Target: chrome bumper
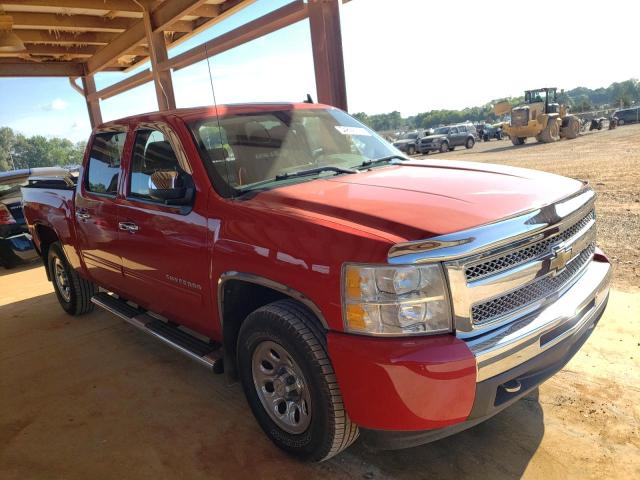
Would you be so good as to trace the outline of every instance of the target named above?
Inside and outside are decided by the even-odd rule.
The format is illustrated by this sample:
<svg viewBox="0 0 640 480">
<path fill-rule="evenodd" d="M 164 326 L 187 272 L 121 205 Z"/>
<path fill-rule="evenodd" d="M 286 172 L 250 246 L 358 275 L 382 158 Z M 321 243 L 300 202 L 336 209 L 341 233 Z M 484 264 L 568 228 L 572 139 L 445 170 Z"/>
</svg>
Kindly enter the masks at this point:
<svg viewBox="0 0 640 480">
<path fill-rule="evenodd" d="M 605 304 L 609 289 L 611 267 L 609 263 L 592 261 L 579 279 L 557 301 L 540 311 L 478 337 L 466 340 L 468 346 L 476 357 L 477 373 L 477 383 L 509 370 L 541 354 L 551 347 L 572 336 L 579 336 L 590 328 Z"/>
</svg>

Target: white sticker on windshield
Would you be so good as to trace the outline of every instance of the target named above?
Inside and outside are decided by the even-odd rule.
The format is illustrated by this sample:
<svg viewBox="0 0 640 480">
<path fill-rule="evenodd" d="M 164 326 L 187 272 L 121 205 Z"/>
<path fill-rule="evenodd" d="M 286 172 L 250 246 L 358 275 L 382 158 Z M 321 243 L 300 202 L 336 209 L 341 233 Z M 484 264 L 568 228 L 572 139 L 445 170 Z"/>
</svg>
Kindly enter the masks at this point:
<svg viewBox="0 0 640 480">
<path fill-rule="evenodd" d="M 365 136 L 371 136 L 371 133 L 364 128 L 360 127 L 354 127 L 335 125 L 335 129 L 344 135 Z"/>
</svg>

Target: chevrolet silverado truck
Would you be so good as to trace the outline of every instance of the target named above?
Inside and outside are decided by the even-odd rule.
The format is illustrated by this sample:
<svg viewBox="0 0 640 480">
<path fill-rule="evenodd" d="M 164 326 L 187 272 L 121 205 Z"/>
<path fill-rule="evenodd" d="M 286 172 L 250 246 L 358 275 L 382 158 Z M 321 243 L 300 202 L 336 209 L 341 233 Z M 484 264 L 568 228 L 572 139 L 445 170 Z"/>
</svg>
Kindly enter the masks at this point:
<svg viewBox="0 0 640 480">
<path fill-rule="evenodd" d="M 409 160 L 374 132 L 340 110 L 319 104 L 253 104 L 179 110 L 141 115 L 107 123 L 93 130 L 77 180 L 33 181 L 23 189 L 27 224 L 62 308 L 71 315 L 87 313 L 97 304 L 230 380 L 239 379 L 254 416 L 268 437 L 285 451 L 309 461 L 325 460 L 348 447 L 358 436 L 376 448 L 395 449 L 426 443 L 476 425 L 518 400 L 563 367 L 587 339 L 605 310 L 609 291 L 610 263 L 596 245 L 595 192 L 584 182 L 537 171 L 470 162 Z"/>
</svg>

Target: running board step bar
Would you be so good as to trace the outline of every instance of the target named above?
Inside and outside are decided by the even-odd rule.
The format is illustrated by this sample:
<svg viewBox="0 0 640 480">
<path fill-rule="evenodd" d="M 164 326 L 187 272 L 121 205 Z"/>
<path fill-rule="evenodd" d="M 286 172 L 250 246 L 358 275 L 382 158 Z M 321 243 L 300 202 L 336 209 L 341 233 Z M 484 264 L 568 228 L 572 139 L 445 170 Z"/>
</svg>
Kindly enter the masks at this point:
<svg viewBox="0 0 640 480">
<path fill-rule="evenodd" d="M 152 316 L 105 292 L 101 292 L 94 295 L 91 299 L 92 303 L 112 313 L 146 333 L 153 336 L 178 351 L 218 373 L 223 373 L 223 357 L 221 345 L 206 342 L 194 336 L 172 324 L 163 321 Z"/>
</svg>

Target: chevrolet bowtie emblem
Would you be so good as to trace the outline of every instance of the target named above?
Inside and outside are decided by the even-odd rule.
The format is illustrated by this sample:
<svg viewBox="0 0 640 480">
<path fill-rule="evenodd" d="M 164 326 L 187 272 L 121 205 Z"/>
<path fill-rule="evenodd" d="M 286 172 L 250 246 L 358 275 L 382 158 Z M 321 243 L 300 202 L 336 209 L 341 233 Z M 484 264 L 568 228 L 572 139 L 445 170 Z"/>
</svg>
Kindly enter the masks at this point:
<svg viewBox="0 0 640 480">
<path fill-rule="evenodd" d="M 549 267 L 552 276 L 556 276 L 562 272 L 566 267 L 567 263 L 572 259 L 572 246 L 566 246 L 560 245 L 553 248 L 553 257 L 551 257 Z"/>
</svg>

